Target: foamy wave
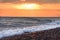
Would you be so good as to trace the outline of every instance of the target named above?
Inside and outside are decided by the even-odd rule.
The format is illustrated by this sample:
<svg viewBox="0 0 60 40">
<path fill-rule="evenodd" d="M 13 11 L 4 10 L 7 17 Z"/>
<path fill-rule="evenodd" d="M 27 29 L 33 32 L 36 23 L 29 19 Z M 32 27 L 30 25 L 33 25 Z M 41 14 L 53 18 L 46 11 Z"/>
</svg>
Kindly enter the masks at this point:
<svg viewBox="0 0 60 40">
<path fill-rule="evenodd" d="M 0 31 L 0 38 L 11 36 L 16 35 L 22 34 L 26 32 L 33 32 L 46 30 L 52 29 L 60 27 L 60 24 L 57 24 L 57 22 L 51 22 L 53 23 L 44 24 L 36 26 L 28 27 L 18 28 L 18 27 L 14 29 L 13 28 L 7 29 Z"/>
</svg>

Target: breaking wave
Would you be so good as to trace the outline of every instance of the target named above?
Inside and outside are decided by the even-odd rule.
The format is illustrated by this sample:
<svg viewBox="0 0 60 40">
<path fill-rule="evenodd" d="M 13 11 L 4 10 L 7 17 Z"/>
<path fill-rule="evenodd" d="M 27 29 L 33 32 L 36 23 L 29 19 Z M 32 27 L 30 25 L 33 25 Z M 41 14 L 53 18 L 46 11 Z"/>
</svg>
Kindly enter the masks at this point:
<svg viewBox="0 0 60 40">
<path fill-rule="evenodd" d="M 0 38 L 11 36 L 16 35 L 22 34 L 26 32 L 34 32 L 39 31 L 48 30 L 56 28 L 59 28 L 60 26 L 60 21 L 56 21 L 54 22 L 53 22 L 45 24 L 35 26 L 27 27 L 19 28 L 21 27 L 13 28 L 7 28 L 4 30 L 0 31 Z"/>
</svg>

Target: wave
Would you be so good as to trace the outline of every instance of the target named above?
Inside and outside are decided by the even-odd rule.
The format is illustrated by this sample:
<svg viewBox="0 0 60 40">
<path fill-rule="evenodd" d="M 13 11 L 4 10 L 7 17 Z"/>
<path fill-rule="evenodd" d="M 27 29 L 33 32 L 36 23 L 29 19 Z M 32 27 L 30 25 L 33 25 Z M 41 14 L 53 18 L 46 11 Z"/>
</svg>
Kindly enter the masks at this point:
<svg viewBox="0 0 60 40">
<path fill-rule="evenodd" d="M 6 37 L 10 36 L 23 34 L 23 33 L 27 32 L 31 33 L 29 32 L 34 32 L 41 31 L 48 30 L 56 28 L 60 28 L 60 21 L 54 21 L 54 22 L 43 24 L 35 26 L 28 27 L 24 27 L 20 28 L 22 27 L 10 28 L 5 28 L 5 29 L 0 31 L 0 38 Z"/>
</svg>

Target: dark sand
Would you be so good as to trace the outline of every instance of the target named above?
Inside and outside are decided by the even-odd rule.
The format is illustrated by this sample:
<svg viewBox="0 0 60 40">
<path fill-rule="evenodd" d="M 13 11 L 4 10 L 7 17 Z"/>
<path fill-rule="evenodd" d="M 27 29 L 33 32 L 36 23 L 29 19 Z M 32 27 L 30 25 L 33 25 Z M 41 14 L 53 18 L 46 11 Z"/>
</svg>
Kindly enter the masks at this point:
<svg viewBox="0 0 60 40">
<path fill-rule="evenodd" d="M 21 35 L 17 35 L 9 37 L 7 37 L 0 39 L 1 40 L 60 40 L 60 28 L 56 28 L 56 29 L 47 30 L 38 32 L 30 33 L 26 33 Z"/>
</svg>

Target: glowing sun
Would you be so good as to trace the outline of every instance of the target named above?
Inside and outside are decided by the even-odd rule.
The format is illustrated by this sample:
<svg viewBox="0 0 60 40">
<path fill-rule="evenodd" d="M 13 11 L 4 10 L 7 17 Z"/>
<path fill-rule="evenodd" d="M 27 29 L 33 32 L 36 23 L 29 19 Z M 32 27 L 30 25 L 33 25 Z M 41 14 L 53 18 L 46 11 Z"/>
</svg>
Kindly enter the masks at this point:
<svg viewBox="0 0 60 40">
<path fill-rule="evenodd" d="M 37 4 L 33 4 L 29 3 L 31 4 L 27 3 L 22 4 L 13 6 L 17 9 L 40 9 L 41 6 Z"/>
</svg>

